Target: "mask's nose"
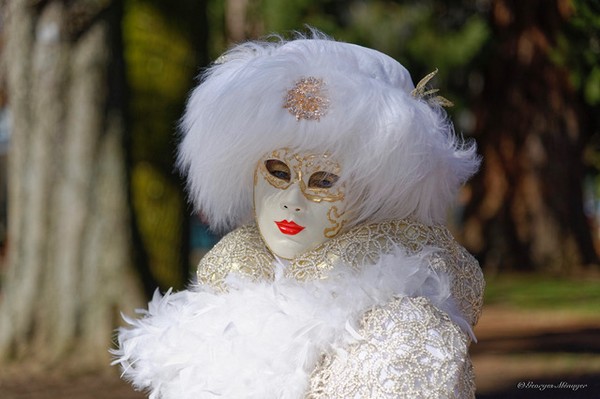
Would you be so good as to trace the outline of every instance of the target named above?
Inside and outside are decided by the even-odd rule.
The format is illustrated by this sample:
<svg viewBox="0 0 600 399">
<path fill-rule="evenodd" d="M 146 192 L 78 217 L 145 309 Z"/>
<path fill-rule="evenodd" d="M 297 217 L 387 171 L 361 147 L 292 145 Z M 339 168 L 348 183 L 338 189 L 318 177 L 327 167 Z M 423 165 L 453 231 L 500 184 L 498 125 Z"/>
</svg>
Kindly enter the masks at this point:
<svg viewBox="0 0 600 399">
<path fill-rule="evenodd" d="M 281 198 L 280 207 L 285 210 L 289 211 L 293 213 L 299 213 L 305 211 L 305 205 L 304 207 L 305 200 L 303 194 L 302 194 L 298 184 L 292 184 L 286 191 L 285 195 Z"/>
</svg>

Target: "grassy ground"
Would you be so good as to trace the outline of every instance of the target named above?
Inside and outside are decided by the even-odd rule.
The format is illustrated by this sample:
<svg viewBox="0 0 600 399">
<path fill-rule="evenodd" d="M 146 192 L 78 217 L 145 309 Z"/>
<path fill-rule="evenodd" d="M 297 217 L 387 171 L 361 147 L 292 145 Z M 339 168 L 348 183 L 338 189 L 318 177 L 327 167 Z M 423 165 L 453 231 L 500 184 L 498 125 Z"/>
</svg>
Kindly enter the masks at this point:
<svg viewBox="0 0 600 399">
<path fill-rule="evenodd" d="M 480 342 L 471 346 L 471 353 L 476 373 L 479 399 L 524 398 L 600 398 L 600 280 L 595 277 L 568 279 L 536 275 L 513 275 L 488 279 L 483 316 L 475 331 Z"/>
<path fill-rule="evenodd" d="M 487 278 L 487 285 L 485 295 L 485 306 L 499 305 L 522 310 L 566 310 L 580 314 L 600 315 L 600 276 L 590 276 L 568 279 L 561 277 L 546 276 L 538 274 L 515 274 Z"/>
</svg>

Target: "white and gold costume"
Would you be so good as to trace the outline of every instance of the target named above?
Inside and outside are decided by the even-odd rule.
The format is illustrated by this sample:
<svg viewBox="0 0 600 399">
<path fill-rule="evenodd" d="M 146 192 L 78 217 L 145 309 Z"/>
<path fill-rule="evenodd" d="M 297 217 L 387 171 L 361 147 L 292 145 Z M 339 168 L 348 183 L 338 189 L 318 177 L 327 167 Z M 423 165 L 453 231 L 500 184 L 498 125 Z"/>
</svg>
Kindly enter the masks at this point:
<svg viewBox="0 0 600 399">
<path fill-rule="evenodd" d="M 442 222 L 446 209 L 461 183 L 477 169 L 476 149 L 457 140 L 440 107 L 422 98 L 423 87 L 414 87 L 407 71 L 398 62 L 373 50 L 318 37 L 287 42 L 242 44 L 224 55 L 191 96 L 183 123 L 184 136 L 180 149 L 180 165 L 187 174 L 193 200 L 215 228 L 233 229 L 200 261 L 196 282 L 187 290 L 155 296 L 139 319 L 126 319 L 131 327 L 120 329 L 115 363 L 122 365 L 124 377 L 154 398 L 171 399 L 230 398 L 473 398 L 475 390 L 468 350 L 482 306 L 484 282 L 477 262 L 453 238 Z"/>
</svg>

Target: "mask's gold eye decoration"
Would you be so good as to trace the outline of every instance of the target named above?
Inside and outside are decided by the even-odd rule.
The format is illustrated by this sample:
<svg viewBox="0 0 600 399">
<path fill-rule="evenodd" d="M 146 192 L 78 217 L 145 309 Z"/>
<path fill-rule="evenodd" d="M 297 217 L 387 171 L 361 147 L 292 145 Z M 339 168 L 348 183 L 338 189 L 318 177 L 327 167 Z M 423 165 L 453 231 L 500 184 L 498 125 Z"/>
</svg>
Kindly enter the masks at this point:
<svg viewBox="0 0 600 399">
<path fill-rule="evenodd" d="M 309 179 L 308 186 L 309 188 L 318 189 L 328 189 L 334 186 L 337 181 L 339 180 L 339 176 L 335 174 L 323 171 L 319 171 L 312 174 Z"/>
<path fill-rule="evenodd" d="M 291 178 L 291 173 L 290 169 L 287 164 L 279 160 L 270 159 L 265 161 L 265 167 L 270 175 L 278 179 L 286 182 L 290 182 Z"/>
</svg>

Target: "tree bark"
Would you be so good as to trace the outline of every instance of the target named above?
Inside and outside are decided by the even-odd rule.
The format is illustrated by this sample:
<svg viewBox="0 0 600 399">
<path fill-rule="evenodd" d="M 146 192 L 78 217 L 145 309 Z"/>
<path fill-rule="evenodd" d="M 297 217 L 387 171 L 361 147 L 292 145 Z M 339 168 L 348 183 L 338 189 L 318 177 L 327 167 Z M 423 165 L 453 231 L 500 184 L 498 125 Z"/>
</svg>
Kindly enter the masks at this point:
<svg viewBox="0 0 600 399">
<path fill-rule="evenodd" d="M 225 13 L 226 27 L 227 34 L 229 41 L 235 43 L 243 41 L 247 38 L 247 16 L 248 0 L 227 0 Z"/>
<path fill-rule="evenodd" d="M 578 266 L 598 263 L 583 205 L 583 172 L 582 155 L 586 134 L 585 118 L 581 110 L 581 102 L 569 81 L 568 71 L 551 60 L 550 55 L 557 37 L 572 12 L 568 1 L 556 0 L 532 0 L 528 1 L 496 0 L 492 2 L 491 24 L 493 31 L 493 43 L 485 74 L 485 86 L 476 106 L 477 127 L 476 134 L 484 162 L 481 172 L 472 182 L 472 196 L 465 213 L 464 240 L 470 250 L 477 254 L 486 269 L 533 269 L 558 272 L 570 272 Z"/>
<path fill-rule="evenodd" d="M 141 303 L 142 296 L 131 263 L 131 235 L 124 147 L 123 108 L 115 75 L 124 73 L 113 61 L 122 55 L 110 46 L 118 31 L 120 1 L 42 1 L 11 0 L 7 2 L 6 50 L 9 104 L 12 116 L 12 140 L 9 155 L 9 238 L 7 270 L 2 282 L 2 296 L 0 304 L 0 364 L 28 359 L 43 367 L 67 360 L 72 367 L 106 367 L 113 328 L 117 325 L 118 309 L 128 311 Z"/>
</svg>

